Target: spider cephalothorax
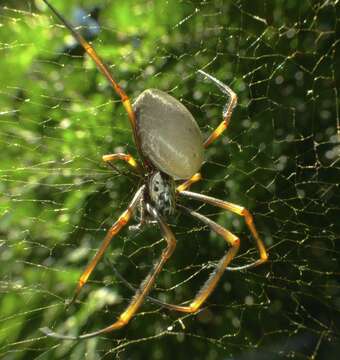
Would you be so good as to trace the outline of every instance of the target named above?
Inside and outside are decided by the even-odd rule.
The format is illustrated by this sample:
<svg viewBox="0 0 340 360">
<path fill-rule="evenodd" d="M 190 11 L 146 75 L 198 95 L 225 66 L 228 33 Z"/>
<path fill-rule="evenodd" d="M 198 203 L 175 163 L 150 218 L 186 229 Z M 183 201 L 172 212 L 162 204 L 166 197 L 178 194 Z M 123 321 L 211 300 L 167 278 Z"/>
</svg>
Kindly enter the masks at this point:
<svg viewBox="0 0 340 360">
<path fill-rule="evenodd" d="M 228 126 L 232 113 L 237 101 L 236 94 L 226 85 L 214 77 L 201 70 L 198 71 L 216 85 L 230 99 L 223 111 L 223 120 L 205 141 L 194 118 L 187 108 L 171 95 L 156 89 L 147 89 L 138 96 L 133 107 L 128 96 L 111 75 L 108 68 L 99 57 L 94 49 L 54 8 L 48 1 L 44 1 L 72 33 L 105 76 L 121 99 L 130 121 L 137 149 L 141 159 L 137 161 L 129 154 L 118 153 L 103 156 L 104 161 L 110 163 L 117 160 L 123 160 L 131 166 L 142 183 L 127 208 L 110 228 L 97 252 L 80 277 L 71 304 L 75 300 L 114 237 L 120 232 L 139 209 L 141 221 L 138 228 L 148 223 L 157 223 L 167 245 L 145 279 L 140 286 L 132 300 L 115 322 L 105 328 L 79 336 L 67 336 L 56 333 L 47 328 L 41 329 L 46 335 L 68 340 L 85 339 L 119 329 L 126 325 L 134 315 L 148 295 L 164 265 L 174 252 L 176 245 L 176 238 L 165 219 L 177 210 L 184 210 L 222 237 L 230 247 L 217 264 L 216 268 L 192 301 L 185 305 L 164 304 L 157 300 L 152 300 L 172 310 L 188 313 L 196 312 L 213 291 L 225 270 L 236 255 L 240 244 L 239 238 L 228 230 L 205 216 L 181 205 L 176 206 L 175 202 L 185 197 L 218 207 L 244 217 L 246 224 L 255 240 L 260 256 L 258 260 L 246 265 L 232 268 L 234 270 L 245 269 L 259 265 L 267 260 L 267 252 L 253 222 L 253 218 L 249 211 L 242 206 L 186 190 L 194 183 L 201 179 L 199 171 L 203 162 L 203 151 L 217 139 Z M 187 180 L 175 187 L 175 180 Z"/>
<path fill-rule="evenodd" d="M 148 188 L 147 188 L 151 203 L 152 203 L 162 216 L 166 217 L 171 215 L 174 213 L 176 204 L 175 203 L 175 183 L 173 179 L 167 175 L 159 171 L 157 171 L 150 176 L 148 180 Z"/>
</svg>

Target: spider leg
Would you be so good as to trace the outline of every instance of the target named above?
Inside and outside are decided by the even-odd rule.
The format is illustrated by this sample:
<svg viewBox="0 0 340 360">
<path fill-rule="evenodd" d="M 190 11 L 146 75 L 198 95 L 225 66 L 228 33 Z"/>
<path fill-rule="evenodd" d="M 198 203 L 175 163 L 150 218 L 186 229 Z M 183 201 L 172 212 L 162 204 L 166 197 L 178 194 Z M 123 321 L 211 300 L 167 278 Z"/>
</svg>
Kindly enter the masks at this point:
<svg viewBox="0 0 340 360">
<path fill-rule="evenodd" d="M 230 100 L 225 106 L 223 112 L 223 120 L 211 134 L 208 138 L 204 143 L 204 147 L 206 148 L 218 138 L 227 128 L 230 122 L 233 110 L 237 104 L 237 95 L 225 84 L 211 75 L 201 70 L 197 71 L 203 75 L 216 85 L 224 94 L 228 96 Z"/>
<path fill-rule="evenodd" d="M 176 192 L 179 193 L 183 191 L 188 189 L 192 184 L 201 180 L 202 178 L 202 177 L 201 173 L 196 173 L 189 179 L 184 182 L 176 188 Z"/>
<path fill-rule="evenodd" d="M 231 247 L 220 260 L 217 265 L 215 269 L 211 274 L 204 284 L 195 297 L 188 306 L 184 306 L 168 304 L 163 304 L 168 308 L 178 311 L 188 313 L 193 313 L 197 311 L 213 291 L 223 274 L 225 270 L 229 264 L 233 259 L 237 253 L 239 249 L 240 243 L 240 239 L 232 233 L 215 222 L 204 216 L 194 211 L 184 207 L 185 206 L 177 205 L 186 211 L 191 215 L 197 218 L 204 223 L 209 226 L 211 230 L 215 232 L 219 235 L 223 237 L 224 239 Z"/>
<path fill-rule="evenodd" d="M 133 212 L 138 205 L 142 196 L 145 187 L 143 185 L 136 193 L 133 199 L 130 203 L 128 207 L 111 227 L 108 231 L 100 247 L 93 258 L 87 266 L 84 271 L 80 277 L 72 299 L 67 305 L 68 307 L 73 304 L 77 297 L 78 297 L 81 290 L 86 283 L 92 272 L 102 257 L 114 236 L 118 234 L 123 227 L 127 224 L 133 214 Z"/>
<path fill-rule="evenodd" d="M 130 100 L 128 96 L 118 83 L 113 78 L 108 67 L 101 59 L 93 47 L 85 40 L 81 34 L 77 32 L 69 22 L 50 4 L 48 0 L 43 0 L 55 15 L 64 25 L 72 34 L 74 37 L 80 44 L 95 63 L 97 67 L 100 71 L 106 78 L 115 91 L 119 96 L 124 107 L 128 115 L 129 120 L 132 127 L 135 143 L 139 151 L 140 149 L 140 143 L 138 139 L 136 125 L 136 116 L 133 110 Z M 138 152 L 141 153 L 141 151 Z"/>
<path fill-rule="evenodd" d="M 239 238 L 215 222 L 204 216 L 196 212 L 186 208 L 184 206 L 178 205 L 178 206 L 186 211 L 191 215 L 197 218 L 209 226 L 211 230 L 222 236 L 231 247 L 220 260 L 218 264 L 194 299 L 189 303 L 191 304 L 187 306 L 175 305 L 162 302 L 152 297 L 147 297 L 150 301 L 167 308 L 173 310 L 188 313 L 193 313 L 197 311 L 213 291 L 228 265 L 233 259 L 239 250 L 240 242 Z M 119 277 L 123 282 L 126 285 L 131 289 L 134 289 L 120 274 Z"/>
<path fill-rule="evenodd" d="M 175 249 L 176 245 L 176 240 L 174 235 L 171 230 L 156 210 L 150 204 L 146 204 L 146 208 L 149 213 L 158 223 L 161 229 L 161 231 L 167 243 L 167 247 L 163 251 L 159 260 L 155 264 L 152 270 L 142 283 L 132 299 L 130 303 L 115 322 L 109 326 L 91 333 L 86 334 L 79 336 L 69 336 L 56 333 L 48 328 L 44 328 L 40 329 L 45 335 L 61 339 L 70 340 L 74 340 L 85 339 L 93 337 L 119 329 L 126 325 L 144 301 L 145 298 L 150 291 L 158 275 L 166 262 L 170 257 Z"/>
<path fill-rule="evenodd" d="M 119 153 L 114 153 L 116 154 L 112 154 L 104 155 L 102 156 L 102 160 L 105 162 L 110 163 L 116 160 L 122 160 L 126 162 L 135 170 L 139 173 L 141 173 L 141 168 L 138 162 L 129 154 Z"/>
<path fill-rule="evenodd" d="M 237 104 L 237 96 L 228 86 L 209 74 L 201 70 L 197 71 L 203 75 L 215 84 L 222 92 L 228 96 L 229 100 L 225 106 L 222 114 L 223 118 L 222 122 L 216 128 L 205 141 L 203 145 L 206 148 L 211 144 L 218 138 L 220 137 L 222 133 L 226 130 L 229 125 L 233 110 Z M 202 179 L 199 173 L 193 175 L 190 179 L 186 181 L 182 184 L 177 187 L 177 191 L 180 192 L 188 189 L 194 183 Z"/>
<path fill-rule="evenodd" d="M 113 264 L 111 264 L 111 266 L 116 277 L 128 288 L 132 291 L 135 292 L 139 290 L 135 287 L 126 279 L 121 274 Z M 149 295 L 147 296 L 146 297 L 146 301 L 147 300 L 158 305 L 162 307 L 166 307 L 172 310 L 172 305 L 161 301 Z"/>
<path fill-rule="evenodd" d="M 252 263 L 232 269 L 237 270 L 241 270 L 246 269 L 260 265 L 268 260 L 268 255 L 263 242 L 258 233 L 254 224 L 253 217 L 251 213 L 247 209 L 242 206 L 232 203 L 197 193 L 186 191 L 184 191 L 179 194 L 181 195 L 210 204 L 217 207 L 227 210 L 244 217 L 247 226 L 256 242 L 257 248 L 261 258 Z"/>
<path fill-rule="evenodd" d="M 256 240 L 258 249 L 260 253 L 260 259 L 250 264 L 237 267 L 229 267 L 228 265 L 236 255 L 240 245 L 240 241 L 239 238 L 223 227 L 206 217 L 181 205 L 176 205 L 183 209 L 209 226 L 211 230 L 222 236 L 228 243 L 231 247 L 217 265 L 215 269 L 191 303 L 187 306 L 176 305 L 163 302 L 150 296 L 147 297 L 148 300 L 156 304 L 172 310 L 188 313 L 192 313 L 196 312 L 213 291 L 225 270 L 233 271 L 244 270 L 259 265 L 267 260 L 268 256 L 263 243 L 259 236 L 253 223 L 252 215 L 244 207 L 207 196 L 191 192 L 182 192 L 179 194 L 214 205 L 233 212 L 245 217 L 246 222 L 252 234 Z M 130 284 L 114 269 L 115 272 L 122 282 L 131 289 L 134 287 Z"/>
</svg>

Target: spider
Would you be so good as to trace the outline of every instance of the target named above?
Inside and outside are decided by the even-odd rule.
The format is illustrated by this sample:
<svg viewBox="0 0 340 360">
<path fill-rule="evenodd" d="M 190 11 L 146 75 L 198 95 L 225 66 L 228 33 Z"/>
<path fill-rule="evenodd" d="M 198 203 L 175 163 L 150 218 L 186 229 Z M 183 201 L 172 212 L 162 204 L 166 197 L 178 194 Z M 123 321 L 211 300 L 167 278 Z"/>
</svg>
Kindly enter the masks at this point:
<svg viewBox="0 0 340 360">
<path fill-rule="evenodd" d="M 268 257 L 265 247 L 255 227 L 251 213 L 242 206 L 187 190 L 193 184 L 203 178 L 199 172 L 203 162 L 204 149 L 211 145 L 228 127 L 233 110 L 237 103 L 237 96 L 228 86 L 202 70 L 197 71 L 216 85 L 229 99 L 223 111 L 223 120 L 205 141 L 195 120 L 187 108 L 180 102 L 169 94 L 157 89 L 147 89 L 140 94 L 132 106 L 128 96 L 111 75 L 108 67 L 100 58 L 94 49 L 48 1 L 44 0 L 45 3 L 71 33 L 93 60 L 119 96 L 128 116 L 132 129 L 135 144 L 141 161 L 135 160 L 130 154 L 118 153 L 103 156 L 103 161 L 110 164 L 118 160 L 124 161 L 143 178 L 143 182 L 126 209 L 108 231 L 100 247 L 80 277 L 70 304 L 75 301 L 112 240 L 128 223 L 136 210 L 141 214 L 139 226 L 152 222 L 157 223 L 167 244 L 160 257 L 145 280 L 140 285 L 131 301 L 115 322 L 105 328 L 78 336 L 70 336 L 57 333 L 47 328 L 40 329 L 48 336 L 69 340 L 86 339 L 116 330 L 125 326 L 138 310 L 148 295 L 164 265 L 173 253 L 176 246 L 176 239 L 165 219 L 177 210 L 185 211 L 205 224 L 226 241 L 230 248 L 220 260 L 214 270 L 201 289 L 187 306 L 169 304 L 155 301 L 170 309 L 186 313 L 196 313 L 215 288 L 225 270 L 242 270 L 257 266 L 267 261 Z M 228 266 L 239 250 L 240 239 L 228 230 L 201 214 L 179 204 L 178 200 L 183 197 L 203 202 L 237 214 L 243 217 L 256 243 L 260 258 L 249 264 L 237 267 Z M 175 187 L 178 180 L 183 181 Z"/>
</svg>

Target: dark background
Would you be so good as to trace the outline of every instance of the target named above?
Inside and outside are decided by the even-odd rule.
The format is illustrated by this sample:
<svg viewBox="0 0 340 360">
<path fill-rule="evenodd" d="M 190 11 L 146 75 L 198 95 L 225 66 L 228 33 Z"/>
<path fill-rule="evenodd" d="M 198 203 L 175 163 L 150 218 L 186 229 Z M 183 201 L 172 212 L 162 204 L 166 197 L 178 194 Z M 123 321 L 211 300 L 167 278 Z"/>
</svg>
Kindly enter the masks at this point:
<svg viewBox="0 0 340 360">
<path fill-rule="evenodd" d="M 147 301 L 128 325 L 118 332 L 81 342 L 69 342 L 47 338 L 37 329 L 47 325 L 60 332 L 78 334 L 99 329 L 113 322 L 134 294 L 114 276 L 112 265 L 133 285 L 138 287 L 164 246 L 157 227 L 148 227 L 139 235 L 125 229 L 113 242 L 103 261 L 99 264 L 77 303 L 65 312 L 64 301 L 70 298 L 80 273 L 96 250 L 108 227 L 126 207 L 137 187 L 136 179 L 108 168 L 100 161 L 103 154 L 124 150 L 137 156 L 127 118 L 120 102 L 94 65 L 73 42 L 69 34 L 39 1 L 2 1 L 0 5 L 0 302 L 0 358 L 7 359 L 239 359 L 335 359 L 340 350 L 339 230 L 340 226 L 339 161 L 339 6 L 336 1 L 162 1 L 51 1 L 65 17 L 82 26 L 101 56 L 109 64 L 114 76 L 134 100 L 144 88 L 155 87 L 168 92 L 182 101 L 194 115 L 205 137 L 219 123 L 226 99 L 213 84 L 204 81 L 196 72 L 202 68 L 233 88 L 239 98 L 229 129 L 206 153 L 206 161 L 202 168 L 203 182 L 193 186 L 192 190 L 244 205 L 254 214 L 256 226 L 269 251 L 270 261 L 261 267 L 244 272 L 226 272 L 217 288 L 199 313 L 191 315 L 176 314 Z M 226 249 L 225 242 L 186 214 L 168 220 L 178 239 L 178 248 L 160 276 L 152 295 L 177 305 L 192 298 Z M 192 201 L 185 201 L 187 205 L 209 216 L 241 237 L 241 250 L 233 265 L 242 265 L 255 260 L 258 255 L 242 218 Z M 80 9 L 92 13 L 97 21 L 77 15 Z"/>
</svg>

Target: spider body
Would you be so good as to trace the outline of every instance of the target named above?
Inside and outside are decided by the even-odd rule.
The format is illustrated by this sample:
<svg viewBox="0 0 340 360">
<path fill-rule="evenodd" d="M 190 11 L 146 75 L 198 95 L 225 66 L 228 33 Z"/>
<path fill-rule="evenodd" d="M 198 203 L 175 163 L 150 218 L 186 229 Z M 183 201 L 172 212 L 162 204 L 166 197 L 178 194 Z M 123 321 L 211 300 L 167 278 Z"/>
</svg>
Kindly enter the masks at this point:
<svg viewBox="0 0 340 360">
<path fill-rule="evenodd" d="M 160 170 L 176 180 L 181 179 L 188 179 L 198 172 L 202 165 L 204 149 L 202 135 L 200 130 L 194 118 L 187 108 L 180 102 L 172 96 L 160 90 L 154 89 L 147 89 L 139 95 L 135 102 L 133 107 L 136 115 L 136 123 L 137 133 L 141 146 L 141 150 L 144 156 L 151 161 L 155 168 Z"/>
<path fill-rule="evenodd" d="M 202 166 L 204 149 L 202 135 L 200 130 L 194 118 L 187 108 L 174 97 L 158 89 L 147 89 L 140 94 L 133 105 L 133 109 L 136 115 L 136 127 L 138 140 L 140 144 L 142 155 L 147 167 L 147 185 L 144 196 L 147 198 L 143 203 L 149 200 L 161 214 L 166 217 L 171 215 L 175 212 L 176 204 L 175 188 L 176 188 L 175 180 L 191 178 Z"/>
<path fill-rule="evenodd" d="M 129 97 L 113 78 L 109 69 L 97 54 L 95 50 L 57 11 L 47 0 L 43 0 L 80 43 L 119 96 L 129 118 L 140 161 L 135 160 L 130 154 L 118 153 L 103 156 L 103 160 L 108 163 L 119 160 L 123 160 L 132 167 L 142 183 L 127 208 L 112 225 L 107 232 L 98 250 L 81 275 L 76 288 L 71 304 L 75 301 L 83 287 L 110 244 L 115 237 L 135 215 L 136 210 L 140 209 L 141 217 L 139 227 L 148 222 L 157 223 L 160 229 L 166 245 L 160 256 L 126 308 L 112 324 L 102 329 L 79 336 L 68 336 L 56 333 L 48 328 L 41 329 L 46 335 L 61 339 L 73 340 L 89 338 L 120 329 L 129 322 L 147 297 L 159 305 L 185 313 L 196 313 L 216 287 L 225 270 L 242 270 L 257 266 L 266 261 L 268 257 L 265 247 L 255 227 L 252 215 L 243 206 L 186 190 L 194 183 L 202 178 L 198 172 L 203 162 L 203 150 L 212 144 L 228 127 L 233 110 L 237 102 L 237 96 L 229 87 L 214 77 L 201 70 L 197 71 L 214 83 L 229 99 L 222 113 L 223 120 L 204 142 L 201 132 L 191 113 L 178 100 L 161 90 L 149 89 L 140 94 L 132 107 Z M 162 268 L 176 249 L 176 237 L 165 219 L 176 211 L 183 211 L 199 220 L 228 243 L 229 248 L 219 261 L 215 269 L 192 301 L 185 305 L 178 305 L 163 303 L 148 296 Z M 242 216 L 256 243 L 260 258 L 246 265 L 235 267 L 228 266 L 236 255 L 240 246 L 240 239 L 231 232 L 207 217 L 180 204 L 182 196 L 202 202 Z M 185 179 L 186 181 L 176 186 L 175 180 Z"/>
</svg>

